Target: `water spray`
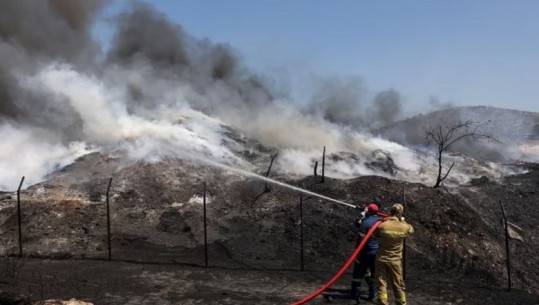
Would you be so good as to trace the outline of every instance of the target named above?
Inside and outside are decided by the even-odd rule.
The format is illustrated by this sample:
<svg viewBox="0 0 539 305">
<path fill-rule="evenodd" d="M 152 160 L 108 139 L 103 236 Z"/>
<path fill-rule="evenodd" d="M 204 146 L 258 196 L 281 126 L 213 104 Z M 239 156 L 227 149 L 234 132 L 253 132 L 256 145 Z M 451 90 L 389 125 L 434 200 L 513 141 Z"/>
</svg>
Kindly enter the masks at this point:
<svg viewBox="0 0 539 305">
<path fill-rule="evenodd" d="M 302 188 L 290 185 L 270 178 L 266 177 L 250 172 L 239 169 L 234 168 L 224 165 L 222 166 L 229 170 L 241 173 L 247 176 L 259 179 L 284 187 L 306 194 L 323 199 L 344 205 L 349 207 L 356 208 L 356 206 L 342 201 L 338 200 L 319 194 L 306 190 Z"/>
<path fill-rule="evenodd" d="M 185 156 L 202 162 L 212 166 L 231 171 L 241 174 L 248 177 L 254 178 L 277 185 L 293 190 L 316 197 L 333 202 L 344 205 L 349 207 L 356 208 L 356 206 L 351 204 L 322 195 L 314 192 L 279 181 L 248 171 L 240 169 L 205 158 L 200 157 L 186 152 L 183 152 Z"/>
</svg>

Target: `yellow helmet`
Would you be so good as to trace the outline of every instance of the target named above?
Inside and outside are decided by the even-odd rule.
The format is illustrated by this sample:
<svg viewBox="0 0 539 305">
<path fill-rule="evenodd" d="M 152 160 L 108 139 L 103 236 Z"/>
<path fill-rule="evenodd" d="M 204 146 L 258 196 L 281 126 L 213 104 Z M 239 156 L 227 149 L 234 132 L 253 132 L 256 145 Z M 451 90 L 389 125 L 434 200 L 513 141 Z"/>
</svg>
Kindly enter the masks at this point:
<svg viewBox="0 0 539 305">
<path fill-rule="evenodd" d="M 393 215 L 400 213 L 402 213 L 404 209 L 403 205 L 400 203 L 397 203 L 393 204 L 390 210 L 390 213 Z"/>
</svg>

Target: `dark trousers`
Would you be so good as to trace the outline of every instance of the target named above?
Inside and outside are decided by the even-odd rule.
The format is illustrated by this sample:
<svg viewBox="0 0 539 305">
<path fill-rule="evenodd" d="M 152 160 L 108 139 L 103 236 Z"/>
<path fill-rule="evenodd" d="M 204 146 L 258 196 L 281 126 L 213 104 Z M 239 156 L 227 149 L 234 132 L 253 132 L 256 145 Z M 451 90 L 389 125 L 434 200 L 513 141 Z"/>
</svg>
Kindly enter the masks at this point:
<svg viewBox="0 0 539 305">
<path fill-rule="evenodd" d="M 369 298 L 371 299 L 375 297 L 377 289 L 375 281 L 375 262 L 376 254 L 371 254 L 367 253 L 363 254 L 359 254 L 354 265 L 351 286 L 351 298 L 358 300 L 360 296 L 360 289 L 362 280 L 365 279 L 369 287 Z M 369 272 L 369 274 L 366 273 Z"/>
</svg>

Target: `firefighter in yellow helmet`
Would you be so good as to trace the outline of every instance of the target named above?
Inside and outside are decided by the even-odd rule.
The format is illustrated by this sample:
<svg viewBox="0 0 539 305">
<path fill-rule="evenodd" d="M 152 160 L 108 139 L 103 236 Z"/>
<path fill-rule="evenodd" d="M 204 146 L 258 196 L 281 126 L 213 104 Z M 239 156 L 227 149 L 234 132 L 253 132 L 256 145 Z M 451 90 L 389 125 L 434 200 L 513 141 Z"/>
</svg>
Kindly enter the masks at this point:
<svg viewBox="0 0 539 305">
<path fill-rule="evenodd" d="M 412 226 L 403 221 L 403 204 L 397 203 L 391 207 L 390 213 L 390 217 L 377 228 L 375 234 L 379 239 L 379 248 L 376 257 L 375 270 L 376 268 L 376 278 L 378 289 L 378 304 L 384 305 L 388 305 L 388 295 L 387 291 L 388 281 L 389 279 L 392 286 L 395 299 L 397 305 L 406 305 L 405 287 L 402 272 L 402 257 L 403 243 L 404 239 L 414 231 Z"/>
</svg>

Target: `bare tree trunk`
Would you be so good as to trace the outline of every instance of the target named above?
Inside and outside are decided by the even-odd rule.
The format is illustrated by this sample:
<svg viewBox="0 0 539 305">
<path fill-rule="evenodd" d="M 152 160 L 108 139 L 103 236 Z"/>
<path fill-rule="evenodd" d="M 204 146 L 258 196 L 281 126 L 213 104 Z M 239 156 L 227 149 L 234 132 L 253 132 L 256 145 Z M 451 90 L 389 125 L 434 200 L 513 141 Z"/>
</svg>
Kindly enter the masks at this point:
<svg viewBox="0 0 539 305">
<path fill-rule="evenodd" d="M 326 149 L 324 145 L 323 153 L 322 168 L 322 176 L 321 181 L 323 184 L 325 177 L 325 153 Z"/>
<path fill-rule="evenodd" d="M 20 182 L 20 184 L 17 191 L 17 205 L 18 225 L 18 230 L 19 236 L 18 234 L 19 240 L 19 257 L 23 257 L 22 237 L 22 218 L 21 213 L 20 194 L 20 190 L 23 184 L 25 177 L 23 176 Z"/>
<path fill-rule="evenodd" d="M 107 227 L 108 247 L 108 260 L 110 261 L 112 260 L 111 249 L 111 228 L 110 213 L 109 194 L 110 189 L 112 181 L 112 177 L 111 177 L 108 184 L 106 194 L 106 202 L 107 222 Z"/>
<path fill-rule="evenodd" d="M 440 146 L 438 154 L 438 173 L 435 185 L 434 184 L 434 188 L 436 188 L 440 187 L 441 182 L 442 168 L 442 151 Z"/>
<path fill-rule="evenodd" d="M 270 164 L 267 171 L 265 176 L 268 177 L 273 163 L 275 158 L 277 157 L 278 153 L 278 151 L 275 155 L 271 156 L 271 159 Z M 265 192 L 270 192 L 271 190 L 268 185 L 268 183 L 266 180 L 265 185 Z"/>
<path fill-rule="evenodd" d="M 501 201 L 501 199 L 499 202 L 501 207 L 503 219 L 504 220 L 505 236 L 506 256 L 506 263 L 508 282 L 508 291 L 511 291 L 511 267 L 510 254 L 509 239 L 509 235 L 507 223 L 507 220 L 504 207 Z"/>
<path fill-rule="evenodd" d="M 444 126 L 440 125 L 437 127 L 430 126 L 429 128 L 423 128 L 426 136 L 427 146 L 432 140 L 438 145 L 438 174 L 436 180 L 436 182 L 433 187 L 437 188 L 442 186 L 444 181 L 447 177 L 455 164 L 454 161 L 452 164 L 444 175 L 442 177 L 442 169 L 443 165 L 442 163 L 443 153 L 448 150 L 454 143 L 465 138 L 470 138 L 474 140 L 479 140 L 481 139 L 499 143 L 497 139 L 490 135 L 483 134 L 478 131 L 479 128 L 485 124 L 470 121 L 462 122 L 459 119 L 459 122 L 453 125 L 448 125 Z"/>
</svg>

